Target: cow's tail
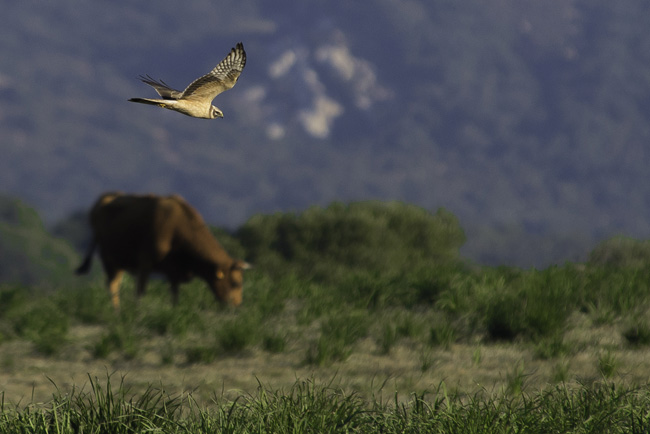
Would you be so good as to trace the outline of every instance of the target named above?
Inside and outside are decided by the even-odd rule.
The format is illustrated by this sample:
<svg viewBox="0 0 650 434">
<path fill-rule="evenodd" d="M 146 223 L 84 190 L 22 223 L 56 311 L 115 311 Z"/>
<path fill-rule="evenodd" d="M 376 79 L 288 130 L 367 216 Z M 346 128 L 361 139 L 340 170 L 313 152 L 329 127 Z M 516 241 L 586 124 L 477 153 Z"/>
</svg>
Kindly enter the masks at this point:
<svg viewBox="0 0 650 434">
<path fill-rule="evenodd" d="M 75 271 L 76 275 L 86 274 L 89 272 L 92 264 L 92 260 L 95 248 L 96 248 L 96 241 L 93 239 L 86 255 L 82 263 Z"/>
</svg>

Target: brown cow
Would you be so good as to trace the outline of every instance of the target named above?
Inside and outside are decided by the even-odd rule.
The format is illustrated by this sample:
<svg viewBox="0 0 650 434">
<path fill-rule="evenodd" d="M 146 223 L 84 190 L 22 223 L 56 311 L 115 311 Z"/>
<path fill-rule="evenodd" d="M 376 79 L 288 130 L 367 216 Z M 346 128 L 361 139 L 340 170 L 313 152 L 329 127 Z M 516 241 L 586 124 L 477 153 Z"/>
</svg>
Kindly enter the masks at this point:
<svg viewBox="0 0 650 434">
<path fill-rule="evenodd" d="M 250 266 L 245 262 L 233 260 L 214 237 L 198 212 L 180 196 L 132 195 L 112 192 L 101 195 L 90 212 L 90 221 L 93 231 L 93 240 L 83 263 L 76 270 L 77 274 L 87 273 L 91 267 L 93 252 L 97 246 L 105 272 L 113 306 L 119 310 L 119 286 L 124 270 L 137 276 L 137 296 L 144 294 L 149 276 L 153 272 L 163 273 L 170 282 L 173 302 L 177 303 L 179 284 L 191 280 L 195 275 L 206 281 L 217 300 L 237 306 L 242 302 L 243 270 Z"/>
</svg>

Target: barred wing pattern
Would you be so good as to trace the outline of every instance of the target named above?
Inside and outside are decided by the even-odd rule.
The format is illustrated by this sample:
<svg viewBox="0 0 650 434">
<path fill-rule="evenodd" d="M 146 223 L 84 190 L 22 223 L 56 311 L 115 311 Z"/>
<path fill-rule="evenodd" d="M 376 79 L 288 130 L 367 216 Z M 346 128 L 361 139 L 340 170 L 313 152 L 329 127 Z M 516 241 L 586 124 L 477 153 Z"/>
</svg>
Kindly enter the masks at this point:
<svg viewBox="0 0 650 434">
<path fill-rule="evenodd" d="M 241 41 L 231 51 L 214 69 L 207 74 L 193 81 L 183 92 L 180 98 L 184 99 L 205 100 L 211 101 L 219 94 L 233 87 L 237 81 L 246 63 L 246 54 Z"/>
</svg>

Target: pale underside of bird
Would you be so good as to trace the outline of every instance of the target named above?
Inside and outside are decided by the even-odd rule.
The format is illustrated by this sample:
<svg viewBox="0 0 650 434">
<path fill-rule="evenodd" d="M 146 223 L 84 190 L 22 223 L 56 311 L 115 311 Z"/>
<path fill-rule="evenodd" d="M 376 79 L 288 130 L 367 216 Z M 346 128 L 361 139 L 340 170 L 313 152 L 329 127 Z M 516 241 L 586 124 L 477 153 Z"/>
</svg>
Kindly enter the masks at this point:
<svg viewBox="0 0 650 434">
<path fill-rule="evenodd" d="M 246 54 L 242 43 L 240 41 L 230 52 L 212 71 L 189 84 L 185 90 L 181 92 L 170 87 L 162 80 L 157 81 L 149 76 L 140 76 L 141 81 L 153 87 L 162 99 L 138 98 L 128 99 L 132 102 L 154 105 L 179 112 L 192 117 L 210 119 L 223 118 L 223 112 L 212 104 L 213 99 L 221 93 L 233 87 L 236 83 L 246 63 Z"/>
</svg>

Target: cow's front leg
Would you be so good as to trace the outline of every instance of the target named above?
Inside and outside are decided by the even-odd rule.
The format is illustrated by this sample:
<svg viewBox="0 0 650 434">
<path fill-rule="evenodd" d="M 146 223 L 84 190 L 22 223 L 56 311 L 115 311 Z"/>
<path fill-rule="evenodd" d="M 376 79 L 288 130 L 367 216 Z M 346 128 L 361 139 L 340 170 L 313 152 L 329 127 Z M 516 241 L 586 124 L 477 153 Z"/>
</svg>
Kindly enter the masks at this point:
<svg viewBox="0 0 650 434">
<path fill-rule="evenodd" d="M 107 273 L 107 283 L 112 303 L 115 311 L 120 311 L 120 295 L 119 297 L 120 285 L 123 274 L 123 270 L 118 270 Z"/>
</svg>

